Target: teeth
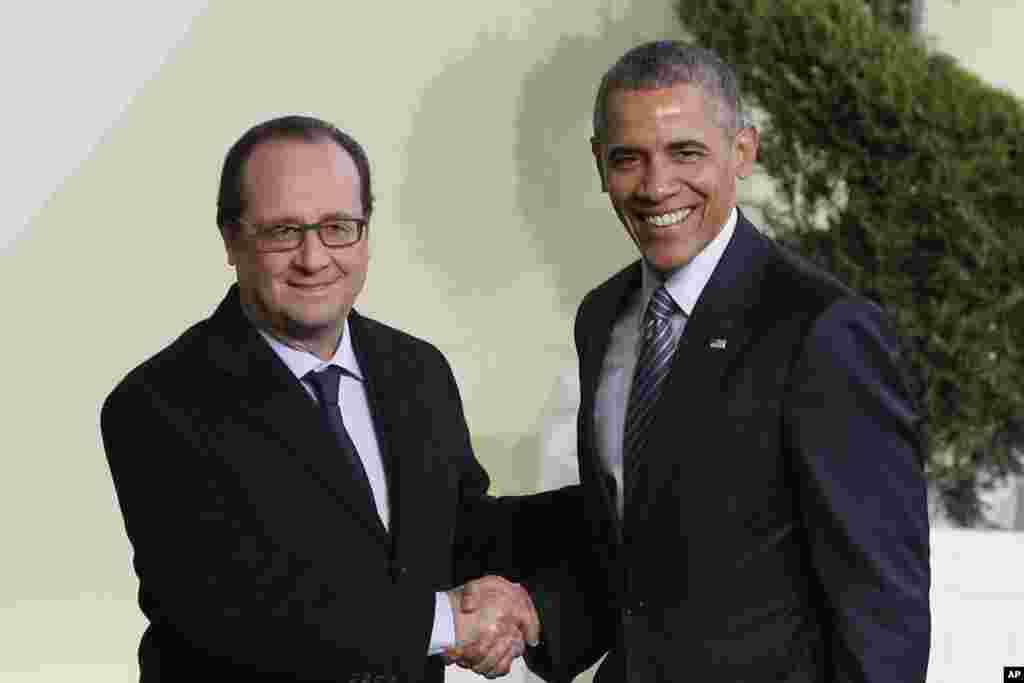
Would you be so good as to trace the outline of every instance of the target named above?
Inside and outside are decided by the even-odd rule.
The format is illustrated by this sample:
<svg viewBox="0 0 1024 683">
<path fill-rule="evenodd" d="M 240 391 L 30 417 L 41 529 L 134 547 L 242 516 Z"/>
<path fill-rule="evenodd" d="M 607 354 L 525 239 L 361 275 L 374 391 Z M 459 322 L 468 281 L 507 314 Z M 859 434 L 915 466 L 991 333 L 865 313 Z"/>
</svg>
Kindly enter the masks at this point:
<svg viewBox="0 0 1024 683">
<path fill-rule="evenodd" d="M 683 209 L 659 215 L 649 215 L 644 217 L 644 221 L 652 225 L 660 227 L 664 227 L 678 223 L 684 220 L 690 213 L 693 209 Z"/>
</svg>

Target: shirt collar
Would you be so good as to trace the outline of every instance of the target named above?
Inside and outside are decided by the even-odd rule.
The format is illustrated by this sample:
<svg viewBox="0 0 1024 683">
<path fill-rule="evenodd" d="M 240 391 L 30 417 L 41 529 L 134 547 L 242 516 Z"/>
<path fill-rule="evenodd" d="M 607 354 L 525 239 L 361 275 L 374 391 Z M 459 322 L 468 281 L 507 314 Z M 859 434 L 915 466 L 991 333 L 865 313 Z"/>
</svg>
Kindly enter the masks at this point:
<svg viewBox="0 0 1024 683">
<path fill-rule="evenodd" d="M 680 308 L 685 316 L 690 316 L 702 292 L 724 252 L 734 232 L 738 217 L 737 209 L 734 205 L 725 224 L 716 237 L 710 242 L 687 264 L 670 272 L 666 280 L 644 260 L 642 260 L 642 291 L 645 307 L 655 289 L 663 283 L 672 298 Z"/>
<path fill-rule="evenodd" d="M 311 371 L 320 371 L 330 365 L 336 365 L 343 369 L 345 373 L 363 382 L 364 377 L 355 355 L 351 340 L 349 322 L 347 318 L 344 322 L 341 338 L 333 356 L 330 360 L 324 361 L 314 354 L 288 346 L 263 329 L 257 328 L 259 332 L 294 375 L 300 380 Z"/>
</svg>

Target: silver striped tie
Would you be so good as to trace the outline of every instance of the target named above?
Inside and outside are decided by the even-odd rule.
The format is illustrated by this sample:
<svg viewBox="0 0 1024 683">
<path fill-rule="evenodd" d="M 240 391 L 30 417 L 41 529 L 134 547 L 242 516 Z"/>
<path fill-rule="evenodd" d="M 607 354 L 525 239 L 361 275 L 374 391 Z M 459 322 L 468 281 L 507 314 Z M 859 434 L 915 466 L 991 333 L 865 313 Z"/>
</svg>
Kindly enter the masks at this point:
<svg viewBox="0 0 1024 683">
<path fill-rule="evenodd" d="M 646 434 L 654 413 L 653 409 L 670 366 L 674 348 L 670 320 L 677 306 L 663 285 L 654 292 L 647 309 L 644 320 L 637 364 L 629 397 L 624 427 L 623 456 L 624 471 L 629 472 L 635 465 L 640 451 L 644 444 Z"/>
</svg>

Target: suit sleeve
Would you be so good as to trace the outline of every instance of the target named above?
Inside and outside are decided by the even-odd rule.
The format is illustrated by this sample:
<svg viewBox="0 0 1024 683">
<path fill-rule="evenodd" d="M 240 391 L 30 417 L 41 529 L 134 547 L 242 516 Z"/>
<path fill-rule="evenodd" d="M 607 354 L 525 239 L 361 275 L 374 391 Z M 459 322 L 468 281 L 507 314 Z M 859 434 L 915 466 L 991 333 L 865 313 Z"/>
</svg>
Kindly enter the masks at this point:
<svg viewBox="0 0 1024 683">
<path fill-rule="evenodd" d="M 450 436 L 446 446 L 457 464 L 459 505 L 454 546 L 454 581 L 457 585 L 486 574 L 496 574 L 513 581 L 525 581 L 544 570 L 561 565 L 567 552 L 566 539 L 578 537 L 582 520 L 578 487 L 566 487 L 560 490 L 528 495 L 495 497 L 488 494 L 490 478 L 473 453 L 470 436 L 457 386 L 450 369 L 445 362 L 447 394 L 441 404 L 455 408 L 435 417 L 435 425 L 445 419 L 449 424 L 443 431 Z"/>
<path fill-rule="evenodd" d="M 160 636 L 161 648 L 173 642 L 184 651 L 241 669 L 284 674 L 297 680 L 346 680 L 351 672 L 382 671 L 423 672 L 434 609 L 434 587 L 384 576 L 366 578 L 365 571 L 353 586 L 353 576 L 339 561 L 276 543 L 275 519 L 260 513 L 228 463 L 210 454 L 207 444 L 217 434 L 199 434 L 185 407 L 171 406 L 160 394 L 140 382 L 123 384 L 106 400 L 101 413 L 102 435 L 140 582 L 140 604 Z M 323 537 L 323 529 L 309 529 L 309 535 Z M 303 503 L 282 498 L 282 505 Z"/>
<path fill-rule="evenodd" d="M 930 641 L 928 520 L 919 415 L 908 389 L 899 347 L 880 309 L 855 299 L 842 299 L 832 304 L 812 325 L 795 368 L 786 411 L 787 429 L 798 486 L 798 498 L 810 542 L 810 554 L 828 611 L 830 680 L 840 683 L 924 683 Z"/>
<path fill-rule="evenodd" d="M 613 646 L 618 613 L 614 608 L 614 601 L 608 590 L 608 570 L 596 549 L 612 540 L 602 535 L 598 521 L 589 517 L 584 483 L 550 492 L 547 528 L 555 531 L 549 536 L 554 542 L 547 552 L 548 562 L 538 566 L 525 582 L 529 587 L 541 619 L 543 632 L 540 646 L 527 652 L 526 661 L 531 670 L 552 683 L 569 682 L 596 662 Z M 574 334 L 581 373 L 588 344 L 586 314 L 592 293 L 582 303 L 576 319 Z M 585 421 L 581 413 L 577 420 L 578 448 L 588 441 L 582 438 Z M 581 376 L 581 387 L 588 386 Z"/>
<path fill-rule="evenodd" d="M 457 407 L 436 416 L 437 423 L 446 425 L 443 431 L 449 435 L 448 447 L 457 465 L 459 480 L 459 507 L 454 547 L 454 585 L 491 573 L 523 584 L 533 599 L 541 621 L 542 645 L 530 650 L 527 660 L 531 668 L 551 681 L 568 681 L 595 662 L 608 647 L 596 634 L 603 626 L 607 603 L 602 576 L 590 558 L 589 523 L 584 514 L 582 490 L 578 485 L 531 495 L 495 497 L 488 495 L 490 480 L 473 453 L 469 433 L 455 379 L 444 358 L 447 393 L 437 405 Z"/>
</svg>

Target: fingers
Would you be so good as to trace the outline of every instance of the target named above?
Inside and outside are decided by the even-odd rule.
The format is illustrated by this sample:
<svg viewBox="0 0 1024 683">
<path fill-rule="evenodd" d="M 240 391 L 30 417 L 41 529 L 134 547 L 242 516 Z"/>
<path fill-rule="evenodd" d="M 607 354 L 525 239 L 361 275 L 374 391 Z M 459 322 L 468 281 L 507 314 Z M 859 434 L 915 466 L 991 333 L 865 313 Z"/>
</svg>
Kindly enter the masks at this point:
<svg viewBox="0 0 1024 683">
<path fill-rule="evenodd" d="M 501 644 L 494 647 L 483 662 L 474 667 L 475 672 L 491 679 L 506 675 L 510 672 L 513 662 L 524 647 L 521 638 L 517 636 L 506 640 Z"/>
<path fill-rule="evenodd" d="M 446 661 L 491 678 L 509 674 L 513 661 L 524 653 L 526 644 L 535 645 L 539 642 L 541 628 L 538 615 L 528 592 L 520 585 L 497 576 L 486 576 L 469 582 L 449 592 L 454 615 L 457 646 L 446 651 Z"/>
<path fill-rule="evenodd" d="M 468 582 L 461 587 L 461 609 L 472 612 L 485 602 L 508 592 L 512 587 L 517 585 L 499 576 L 489 575 Z"/>
<path fill-rule="evenodd" d="M 481 636 L 477 641 L 460 647 L 456 661 L 460 667 L 470 669 L 476 673 L 492 678 L 508 674 L 515 658 L 521 656 L 526 648 L 517 627 L 508 621 L 490 625 L 482 630 Z"/>
<path fill-rule="evenodd" d="M 528 593 L 522 586 L 498 576 L 485 576 L 467 583 L 459 589 L 459 605 L 456 609 L 466 612 L 472 612 L 491 605 L 497 606 L 502 616 L 508 616 L 516 621 L 526 642 L 533 646 L 540 642 L 540 626 L 539 617 Z"/>
</svg>

